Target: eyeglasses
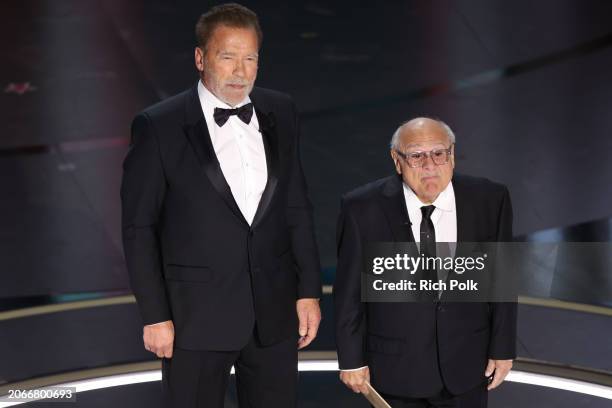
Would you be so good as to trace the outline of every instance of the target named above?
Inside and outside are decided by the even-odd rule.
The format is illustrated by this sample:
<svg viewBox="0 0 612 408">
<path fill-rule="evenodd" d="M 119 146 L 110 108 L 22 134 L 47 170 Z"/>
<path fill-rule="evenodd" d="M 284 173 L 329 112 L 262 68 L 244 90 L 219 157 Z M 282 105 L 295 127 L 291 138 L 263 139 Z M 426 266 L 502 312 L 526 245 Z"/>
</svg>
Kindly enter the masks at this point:
<svg viewBox="0 0 612 408">
<path fill-rule="evenodd" d="M 430 157 L 436 165 L 443 165 L 448 163 L 450 155 L 452 154 L 452 144 L 449 148 L 443 149 L 434 149 L 428 152 L 420 151 L 404 153 L 398 150 L 395 150 L 397 154 L 405 160 L 409 167 L 414 168 L 418 168 L 423 167 L 425 163 Z"/>
</svg>

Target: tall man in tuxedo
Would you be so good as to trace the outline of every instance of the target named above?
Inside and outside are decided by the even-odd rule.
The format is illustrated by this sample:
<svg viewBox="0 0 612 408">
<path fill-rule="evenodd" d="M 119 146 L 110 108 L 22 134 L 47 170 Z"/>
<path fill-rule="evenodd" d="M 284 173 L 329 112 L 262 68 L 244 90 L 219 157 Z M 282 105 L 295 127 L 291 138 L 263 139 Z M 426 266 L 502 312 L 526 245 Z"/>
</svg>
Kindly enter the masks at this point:
<svg viewBox="0 0 612 408">
<path fill-rule="evenodd" d="M 512 240 L 512 211 L 507 187 L 485 179 L 453 174 L 455 135 L 444 122 L 425 118 L 415 118 L 399 127 L 391 140 L 391 155 L 397 174 L 365 185 L 343 196 L 338 226 L 338 262 L 334 293 L 336 334 L 341 380 L 354 391 L 367 393 L 366 381 L 370 381 L 394 407 L 487 407 L 487 391 L 498 386 L 508 373 L 515 357 L 516 307 L 515 303 L 452 303 L 437 299 L 415 303 L 361 302 L 360 277 L 365 245 L 375 242 L 418 242 L 421 252 L 438 242 L 484 242 Z"/>
<path fill-rule="evenodd" d="M 311 208 L 299 156 L 299 123 L 295 106 L 288 95 L 254 86 L 262 35 L 256 14 L 237 3 L 217 6 L 201 16 L 196 27 L 195 64 L 201 78 L 195 86 L 144 110 L 133 121 L 131 143 L 125 162 L 121 191 L 123 241 L 130 279 L 144 323 L 144 347 L 162 358 L 162 386 L 169 407 L 222 407 L 231 367 L 235 367 L 240 407 L 295 407 L 297 372 L 297 349 L 307 346 L 316 336 L 320 320 L 320 265 L 314 238 Z"/>
</svg>

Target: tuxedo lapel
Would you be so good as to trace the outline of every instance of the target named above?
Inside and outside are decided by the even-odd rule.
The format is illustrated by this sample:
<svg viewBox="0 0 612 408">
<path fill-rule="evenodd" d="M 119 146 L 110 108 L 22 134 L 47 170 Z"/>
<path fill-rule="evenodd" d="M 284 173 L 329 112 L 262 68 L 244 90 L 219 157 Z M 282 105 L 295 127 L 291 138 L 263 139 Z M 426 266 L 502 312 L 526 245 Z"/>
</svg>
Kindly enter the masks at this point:
<svg viewBox="0 0 612 408">
<path fill-rule="evenodd" d="M 381 202 L 386 218 L 394 238 L 396 242 L 415 242 L 406 206 L 405 199 L 403 192 L 403 185 L 400 176 L 394 176 L 386 180 L 388 181 L 383 185 Z"/>
<path fill-rule="evenodd" d="M 277 187 L 278 181 L 279 152 L 278 137 L 275 118 L 273 111 L 266 111 L 263 107 L 259 109 L 259 100 L 255 95 L 251 95 L 254 105 L 263 141 L 266 156 L 267 172 L 267 182 L 259 202 L 252 224 L 253 228 L 259 224 L 265 215 L 269 207 Z"/>
<path fill-rule="evenodd" d="M 460 175 L 455 175 L 452 181 L 455 198 L 457 225 L 457 242 L 474 242 L 475 240 L 473 226 L 476 225 L 476 216 L 474 208 L 469 201 L 470 197 L 465 185 Z"/>
<path fill-rule="evenodd" d="M 475 249 L 479 247 L 477 243 L 479 239 L 476 235 L 474 227 L 477 223 L 477 217 L 483 215 L 477 213 L 474 206 L 470 202 L 470 192 L 461 175 L 455 175 L 452 180 L 455 197 L 457 224 L 457 244 L 455 257 L 460 257 L 471 256 Z"/>
<path fill-rule="evenodd" d="M 239 208 L 234 198 L 230 188 L 224 176 L 214 150 L 206 122 L 201 107 L 197 91 L 197 87 L 194 87 L 186 103 L 186 123 L 184 127 L 184 131 L 191 145 L 195 151 L 199 161 L 206 175 L 215 189 L 235 215 L 240 220 L 248 226 L 247 222 Z"/>
</svg>

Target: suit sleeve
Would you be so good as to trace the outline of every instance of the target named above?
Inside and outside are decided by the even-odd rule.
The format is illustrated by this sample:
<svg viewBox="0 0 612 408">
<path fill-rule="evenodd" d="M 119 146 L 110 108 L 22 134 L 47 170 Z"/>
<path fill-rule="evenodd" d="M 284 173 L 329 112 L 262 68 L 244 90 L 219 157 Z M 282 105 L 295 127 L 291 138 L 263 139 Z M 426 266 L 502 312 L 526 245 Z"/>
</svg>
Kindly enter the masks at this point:
<svg viewBox="0 0 612 408">
<path fill-rule="evenodd" d="M 158 142 L 148 115 L 144 113 L 137 116 L 132 123 L 131 143 L 123 165 L 123 174 L 121 186 L 122 218 L 122 237 L 124 250 L 131 286 L 136 298 L 144 324 L 149 324 L 171 320 L 171 316 L 162 273 L 162 258 L 159 241 L 158 224 L 166 190 L 166 184 Z"/>
<path fill-rule="evenodd" d="M 489 345 L 489 358 L 499 360 L 513 359 L 516 358 L 517 305 L 516 302 L 500 302 L 496 303 L 491 303 L 491 335 Z M 496 238 L 498 242 L 512 242 L 513 238 L 512 228 L 513 218 L 510 196 L 508 191 L 505 187 L 503 194 L 498 219 L 498 229 Z"/>
<path fill-rule="evenodd" d="M 358 226 L 353 216 L 347 209 L 343 201 L 337 227 L 337 241 L 338 261 L 333 293 L 336 342 L 338 351 L 339 367 L 342 371 L 366 366 L 365 351 L 366 316 L 364 303 L 361 302 L 361 288 L 362 244 Z"/>
<path fill-rule="evenodd" d="M 293 155 L 288 188 L 287 217 L 291 239 L 291 244 L 298 272 L 298 286 L 297 290 L 298 298 L 321 298 L 321 290 L 320 261 L 315 239 L 312 205 L 308 197 L 307 187 L 301 163 L 300 152 L 300 125 L 296 107 L 292 104 L 292 112 L 294 116 L 295 136 L 292 154 Z"/>
</svg>

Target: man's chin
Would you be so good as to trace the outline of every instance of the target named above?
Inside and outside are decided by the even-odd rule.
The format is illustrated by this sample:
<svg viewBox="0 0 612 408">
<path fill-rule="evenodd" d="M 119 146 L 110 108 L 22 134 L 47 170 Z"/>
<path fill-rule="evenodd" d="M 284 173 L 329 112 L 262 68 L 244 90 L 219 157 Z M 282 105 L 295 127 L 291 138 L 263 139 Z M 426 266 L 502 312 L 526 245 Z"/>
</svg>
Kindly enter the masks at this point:
<svg viewBox="0 0 612 408">
<path fill-rule="evenodd" d="M 235 94 L 237 93 L 225 94 L 224 97 L 224 102 L 230 105 L 230 106 L 234 106 L 238 104 L 243 101 L 246 97 L 248 93 L 241 92 L 243 93 Z"/>
<path fill-rule="evenodd" d="M 252 87 L 246 86 L 235 87 L 230 85 L 226 85 L 223 89 L 223 93 L 228 99 L 242 101 L 251 91 Z"/>
<path fill-rule="evenodd" d="M 427 199 L 427 201 L 432 202 L 436 199 L 440 192 L 440 190 L 437 185 L 426 185 L 424 189 L 424 194 L 423 194 Z"/>
</svg>

